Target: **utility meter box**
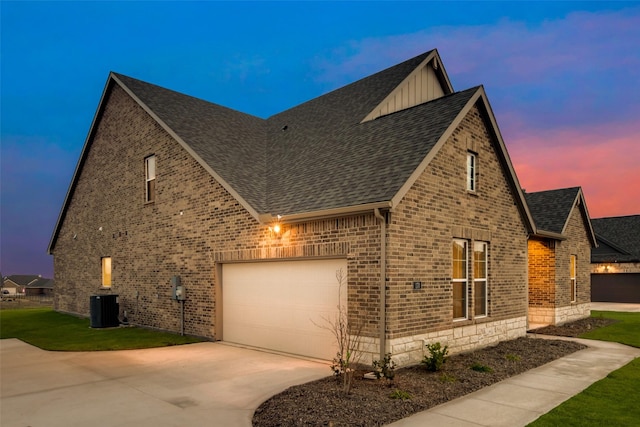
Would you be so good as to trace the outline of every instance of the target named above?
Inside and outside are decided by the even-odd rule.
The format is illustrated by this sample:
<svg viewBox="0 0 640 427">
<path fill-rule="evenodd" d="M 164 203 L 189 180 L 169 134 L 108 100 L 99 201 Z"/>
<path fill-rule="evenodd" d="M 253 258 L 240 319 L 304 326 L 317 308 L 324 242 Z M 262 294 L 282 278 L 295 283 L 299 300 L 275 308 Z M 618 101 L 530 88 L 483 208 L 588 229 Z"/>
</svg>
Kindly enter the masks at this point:
<svg viewBox="0 0 640 427">
<path fill-rule="evenodd" d="M 184 287 L 181 283 L 181 279 L 180 276 L 174 276 L 171 278 L 172 294 L 172 299 L 180 301 L 184 301 L 186 299 L 186 295 Z"/>
</svg>

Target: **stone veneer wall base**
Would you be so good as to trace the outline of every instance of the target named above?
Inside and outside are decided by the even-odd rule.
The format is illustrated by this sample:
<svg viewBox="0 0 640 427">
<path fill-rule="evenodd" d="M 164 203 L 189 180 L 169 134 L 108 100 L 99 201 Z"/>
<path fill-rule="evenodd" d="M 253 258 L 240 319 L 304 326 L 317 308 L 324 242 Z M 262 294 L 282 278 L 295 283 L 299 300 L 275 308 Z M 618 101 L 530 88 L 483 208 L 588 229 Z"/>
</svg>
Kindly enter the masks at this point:
<svg viewBox="0 0 640 427">
<path fill-rule="evenodd" d="M 449 329 L 388 340 L 387 347 L 398 367 L 419 364 L 427 353 L 425 345 L 438 342 L 443 346 L 449 346 L 449 355 L 469 351 L 497 344 L 501 341 L 512 340 L 526 335 L 527 323 L 526 315 L 521 317 L 462 326 Z M 359 362 L 370 365 L 373 361 L 380 359 L 378 338 L 362 337 L 361 342 L 362 357 Z"/>
<path fill-rule="evenodd" d="M 573 304 L 570 306 L 554 308 L 536 307 L 529 307 L 529 323 L 540 325 L 561 325 L 570 322 L 589 317 L 591 313 L 590 303 L 586 303 L 582 304 Z"/>
</svg>

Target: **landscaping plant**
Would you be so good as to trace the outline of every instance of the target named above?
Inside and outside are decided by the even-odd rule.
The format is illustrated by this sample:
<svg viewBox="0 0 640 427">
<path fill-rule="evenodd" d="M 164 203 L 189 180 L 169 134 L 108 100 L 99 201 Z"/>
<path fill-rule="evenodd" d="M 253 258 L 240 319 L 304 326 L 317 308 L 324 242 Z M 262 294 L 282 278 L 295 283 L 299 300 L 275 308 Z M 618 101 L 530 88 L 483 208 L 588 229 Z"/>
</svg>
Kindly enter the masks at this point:
<svg viewBox="0 0 640 427">
<path fill-rule="evenodd" d="M 397 389 L 390 394 L 390 398 L 394 399 L 403 400 L 409 400 L 412 398 L 411 394 L 403 390 Z"/>
<path fill-rule="evenodd" d="M 391 353 L 387 353 L 383 361 L 381 362 L 377 360 L 373 360 L 374 373 L 377 379 L 379 379 L 383 377 L 390 381 L 393 381 L 395 374 L 395 369 L 396 365 L 392 358 Z"/>
<path fill-rule="evenodd" d="M 354 371 L 354 366 L 357 365 L 361 357 L 361 338 L 362 324 L 357 325 L 350 321 L 348 316 L 347 309 L 342 303 L 342 291 L 345 279 L 344 273 L 341 269 L 336 271 L 336 276 L 339 286 L 339 294 L 337 312 L 334 318 L 323 318 L 324 324 L 316 325 L 322 328 L 329 330 L 333 335 L 336 341 L 338 350 L 331 366 L 334 375 L 342 378 L 342 391 L 347 394 L 350 393 Z"/>
<path fill-rule="evenodd" d="M 489 366 L 484 365 L 478 362 L 474 362 L 470 368 L 471 369 L 477 372 L 489 373 L 493 373 L 493 369 Z"/>
<path fill-rule="evenodd" d="M 433 344 L 426 344 L 427 349 L 431 355 L 425 355 L 423 360 L 421 363 L 425 366 L 427 370 L 434 372 L 439 371 L 442 367 L 446 361 L 448 352 L 448 346 L 441 347 L 441 343 L 437 342 Z"/>
</svg>

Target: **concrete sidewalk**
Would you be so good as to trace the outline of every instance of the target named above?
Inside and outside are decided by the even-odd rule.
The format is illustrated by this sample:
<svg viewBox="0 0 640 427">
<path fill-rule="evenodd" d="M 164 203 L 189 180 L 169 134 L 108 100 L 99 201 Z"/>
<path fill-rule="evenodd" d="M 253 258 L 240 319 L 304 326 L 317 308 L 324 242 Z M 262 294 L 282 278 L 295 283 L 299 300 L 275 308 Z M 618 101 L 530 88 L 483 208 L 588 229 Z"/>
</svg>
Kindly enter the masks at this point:
<svg viewBox="0 0 640 427">
<path fill-rule="evenodd" d="M 605 311 L 624 312 L 640 312 L 640 303 L 628 303 L 606 302 L 591 302 L 591 310 Z"/>
<path fill-rule="evenodd" d="M 590 347 L 457 399 L 388 425 L 395 427 L 412 427 L 435 426 L 443 427 L 502 426 L 509 427 L 524 426 L 528 424 L 615 370 L 625 365 L 635 358 L 640 356 L 640 349 L 609 342 L 570 338 L 538 336 L 538 339 L 567 339 L 585 344 Z"/>
</svg>

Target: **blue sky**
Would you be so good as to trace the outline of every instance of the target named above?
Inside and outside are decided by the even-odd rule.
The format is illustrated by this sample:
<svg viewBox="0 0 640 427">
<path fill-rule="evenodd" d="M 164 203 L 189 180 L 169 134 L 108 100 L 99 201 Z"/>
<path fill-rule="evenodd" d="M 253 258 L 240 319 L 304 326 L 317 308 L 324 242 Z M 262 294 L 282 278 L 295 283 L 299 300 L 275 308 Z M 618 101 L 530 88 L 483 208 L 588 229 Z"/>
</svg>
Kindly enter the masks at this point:
<svg viewBox="0 0 640 427">
<path fill-rule="evenodd" d="M 53 278 L 52 258 L 45 252 L 109 72 L 114 71 L 261 117 L 266 117 L 436 47 L 456 90 L 484 84 L 522 185 L 529 191 L 582 185 L 592 217 L 640 214 L 640 45 L 640 2 L 146 2 L 0 2 L 0 109 L 0 271 L 4 274 L 39 274 Z"/>
</svg>

